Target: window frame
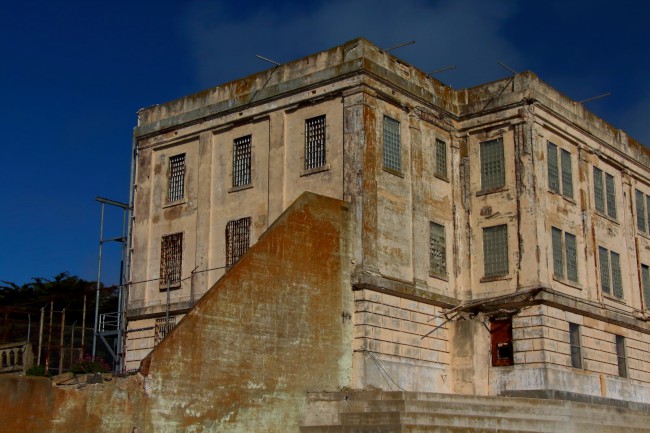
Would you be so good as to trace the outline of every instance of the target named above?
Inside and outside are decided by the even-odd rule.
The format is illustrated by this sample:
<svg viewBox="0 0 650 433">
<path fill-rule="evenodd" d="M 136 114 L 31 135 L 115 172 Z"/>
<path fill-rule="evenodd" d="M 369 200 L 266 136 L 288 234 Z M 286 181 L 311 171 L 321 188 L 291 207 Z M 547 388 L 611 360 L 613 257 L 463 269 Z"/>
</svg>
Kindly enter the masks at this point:
<svg viewBox="0 0 650 433">
<path fill-rule="evenodd" d="M 577 247 L 577 237 L 569 232 L 563 231 L 557 227 L 551 226 L 551 247 L 553 258 L 553 277 L 564 282 L 568 282 L 572 284 L 579 284 L 578 260 Z M 575 271 L 570 274 L 570 259 L 572 259 Z M 561 273 L 558 273 L 558 264 L 561 269 Z M 559 257 L 556 256 L 559 251 Z"/>
<path fill-rule="evenodd" d="M 161 236 L 160 262 L 159 285 L 160 290 L 177 289 L 181 287 L 184 242 L 184 232 L 178 232 Z M 172 279 L 170 281 L 170 275 Z"/>
<path fill-rule="evenodd" d="M 434 175 L 439 178 L 448 181 L 448 160 L 447 143 L 443 140 L 436 138 L 434 146 L 435 161 L 434 166 Z"/>
<path fill-rule="evenodd" d="M 305 172 L 309 172 L 321 169 L 327 166 L 327 123 L 326 114 L 312 117 L 305 119 L 305 123 L 304 136 L 305 140 L 304 149 L 304 168 Z"/>
<path fill-rule="evenodd" d="M 249 134 L 233 139 L 232 164 L 232 188 L 244 188 L 252 185 L 252 134 Z"/>
<path fill-rule="evenodd" d="M 570 354 L 571 368 L 584 369 L 583 362 L 582 348 L 581 335 L 582 333 L 579 325 L 575 323 L 569 322 L 569 338 Z"/>
<path fill-rule="evenodd" d="M 650 265 L 641 264 L 641 285 L 644 304 L 644 310 L 650 310 Z"/>
<path fill-rule="evenodd" d="M 628 378 L 628 369 L 627 354 L 625 337 L 619 335 L 615 335 L 615 345 L 617 360 L 618 373 L 619 377 Z"/>
<path fill-rule="evenodd" d="M 598 263 L 601 289 L 601 293 L 605 296 L 619 300 L 624 300 L 624 291 L 621 266 L 620 261 L 620 254 L 617 253 L 599 245 L 598 248 Z"/>
<path fill-rule="evenodd" d="M 636 226 L 637 233 L 641 233 L 647 236 L 650 236 L 650 195 L 647 195 L 642 191 L 636 188 L 635 189 L 635 196 Z"/>
<path fill-rule="evenodd" d="M 510 270 L 509 265 L 508 224 L 502 224 L 483 228 L 483 281 L 487 281 L 504 277 L 508 275 Z M 499 263 L 500 258 L 505 258 L 506 261 Z M 494 238 L 489 240 L 488 234 Z M 490 242 L 494 246 L 489 246 Z"/>
<path fill-rule="evenodd" d="M 446 233 L 446 226 L 430 220 L 429 225 L 429 276 L 445 279 L 448 279 L 447 260 Z M 435 262 L 438 257 L 441 263 L 437 264 Z M 434 235 L 437 235 L 438 239 L 434 239 Z M 435 234 L 435 230 L 439 230 L 439 232 Z M 441 270 L 437 270 L 438 267 Z"/>
<path fill-rule="evenodd" d="M 228 221 L 226 224 L 225 235 L 225 244 L 226 248 L 225 255 L 225 261 L 226 267 L 230 267 L 236 264 L 251 246 L 251 233 L 252 217 L 244 217 L 237 219 Z"/>
<path fill-rule="evenodd" d="M 186 163 L 186 153 L 181 153 L 169 157 L 168 160 L 167 183 L 167 197 L 166 204 L 172 204 L 182 201 L 185 197 L 185 179 L 187 166 Z"/>
<path fill-rule="evenodd" d="M 594 198 L 594 208 L 597 213 L 610 219 L 617 221 L 617 207 L 616 192 L 615 177 L 596 166 L 593 166 Z"/>
<path fill-rule="evenodd" d="M 506 185 L 505 160 L 505 153 L 503 137 L 498 137 L 493 139 L 481 142 L 479 147 L 480 157 L 481 192 L 484 193 L 502 190 Z M 495 146 L 493 149 L 488 146 Z M 494 175 L 494 179 L 489 178 Z M 492 165 L 495 167 L 490 167 Z"/>
<path fill-rule="evenodd" d="M 401 153 L 402 149 L 401 138 L 401 123 L 397 120 L 387 115 L 384 115 L 382 125 L 382 166 L 384 170 L 400 175 L 402 174 L 402 160 Z"/>
<path fill-rule="evenodd" d="M 574 200 L 572 157 L 572 153 L 550 141 L 547 141 L 547 167 L 548 187 L 550 191 L 560 195 L 572 201 Z"/>
</svg>

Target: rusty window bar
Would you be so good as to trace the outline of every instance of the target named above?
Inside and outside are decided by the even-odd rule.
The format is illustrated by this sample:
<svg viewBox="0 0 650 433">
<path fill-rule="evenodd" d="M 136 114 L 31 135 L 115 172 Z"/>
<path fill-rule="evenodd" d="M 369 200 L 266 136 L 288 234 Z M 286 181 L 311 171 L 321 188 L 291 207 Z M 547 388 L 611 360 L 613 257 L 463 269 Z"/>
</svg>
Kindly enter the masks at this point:
<svg viewBox="0 0 650 433">
<path fill-rule="evenodd" d="M 182 262 L 182 255 L 183 233 L 177 233 L 162 237 L 161 246 L 160 286 L 162 290 L 168 286 L 173 287 L 177 287 L 180 285 Z"/>
<path fill-rule="evenodd" d="M 184 197 L 184 188 L 185 166 L 185 154 L 180 154 L 169 158 L 169 167 L 168 190 L 167 201 L 172 202 L 180 200 Z"/>
<path fill-rule="evenodd" d="M 226 230 L 226 266 L 232 266 L 242 257 L 249 247 L 250 239 L 250 232 L 251 218 L 247 217 L 227 222 Z"/>
<path fill-rule="evenodd" d="M 252 138 L 250 134 L 246 136 L 235 139 L 233 143 L 233 174 L 232 178 L 234 187 L 249 185 L 251 182 L 251 156 Z"/>
<path fill-rule="evenodd" d="M 173 316 L 168 318 L 155 318 L 154 346 L 157 346 L 169 333 L 176 325 L 176 318 L 177 317 Z"/>
<path fill-rule="evenodd" d="M 304 167 L 306 170 L 324 166 L 326 162 L 326 115 L 316 117 L 305 120 L 305 148 Z"/>
<path fill-rule="evenodd" d="M 446 265 L 446 247 L 445 226 L 432 222 L 430 222 L 430 272 L 435 275 L 442 276 L 446 276 L 447 272 Z"/>
</svg>

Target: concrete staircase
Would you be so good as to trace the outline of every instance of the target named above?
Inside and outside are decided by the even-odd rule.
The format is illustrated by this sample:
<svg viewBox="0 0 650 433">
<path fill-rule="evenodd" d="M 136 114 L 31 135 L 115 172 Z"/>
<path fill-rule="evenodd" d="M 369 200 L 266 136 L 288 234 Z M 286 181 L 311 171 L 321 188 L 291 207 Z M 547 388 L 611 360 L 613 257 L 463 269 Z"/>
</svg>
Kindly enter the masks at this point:
<svg viewBox="0 0 650 433">
<path fill-rule="evenodd" d="M 446 394 L 370 391 L 352 391 L 331 393 L 309 393 L 308 398 L 308 409 L 300 429 L 301 433 L 474 433 L 501 432 L 622 433 L 650 432 L 650 413 L 611 406 L 576 402 L 572 401 L 509 397 L 473 396 Z"/>
</svg>

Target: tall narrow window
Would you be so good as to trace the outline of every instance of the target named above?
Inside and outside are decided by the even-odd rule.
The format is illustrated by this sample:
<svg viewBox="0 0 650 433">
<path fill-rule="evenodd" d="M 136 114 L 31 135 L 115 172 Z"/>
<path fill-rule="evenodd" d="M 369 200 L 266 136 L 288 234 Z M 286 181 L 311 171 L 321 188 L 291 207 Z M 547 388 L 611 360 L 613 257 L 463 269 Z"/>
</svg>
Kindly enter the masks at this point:
<svg viewBox="0 0 650 433">
<path fill-rule="evenodd" d="M 440 140 L 436 140 L 435 145 L 435 155 L 436 159 L 435 164 L 435 175 L 442 178 L 447 179 L 447 146 L 445 142 Z"/>
<path fill-rule="evenodd" d="M 641 265 L 641 271 L 644 301 L 645 305 L 645 309 L 650 309 L 650 268 L 646 265 Z"/>
<path fill-rule="evenodd" d="M 185 160 L 185 154 L 179 154 L 169 158 L 168 177 L 167 200 L 168 203 L 174 202 L 180 200 L 184 197 Z"/>
<path fill-rule="evenodd" d="M 316 117 L 305 120 L 305 153 L 304 166 L 305 170 L 317 168 L 324 166 L 326 163 L 326 115 Z"/>
<path fill-rule="evenodd" d="M 547 161 L 548 175 L 549 189 L 554 192 L 560 193 L 559 162 L 558 164 L 557 150 L 557 146 L 551 142 L 547 142 Z"/>
<path fill-rule="evenodd" d="M 620 258 L 619 254 L 599 246 L 598 250 L 601 284 L 601 289 L 603 293 L 609 295 L 613 294 L 616 298 L 623 298 L 622 274 L 620 264 Z"/>
<path fill-rule="evenodd" d="M 437 276 L 446 276 L 447 272 L 446 265 L 446 245 L 445 228 L 443 225 L 432 222 L 430 222 L 430 274 Z"/>
<path fill-rule="evenodd" d="M 484 265 L 484 273 L 485 277 L 503 276 L 508 274 L 508 248 L 507 225 L 500 225 L 498 226 L 483 228 L 483 243 Z"/>
<path fill-rule="evenodd" d="M 617 219 L 616 198 L 614 177 L 595 167 L 594 168 L 593 172 L 594 176 L 594 194 L 595 208 L 597 211 L 607 215 L 612 218 Z"/>
<path fill-rule="evenodd" d="M 559 278 L 566 278 L 574 282 L 578 282 L 577 265 L 577 251 L 576 238 L 573 234 L 566 232 L 562 232 L 559 228 L 552 227 L 552 247 L 554 270 L 554 275 Z"/>
<path fill-rule="evenodd" d="M 616 351 L 617 355 L 618 373 L 620 377 L 628 377 L 627 366 L 625 340 L 624 336 L 616 335 L 615 338 Z"/>
<path fill-rule="evenodd" d="M 384 116 L 383 121 L 383 167 L 399 172 L 401 171 L 401 150 L 400 127 L 400 123 L 397 121 L 387 116 Z"/>
<path fill-rule="evenodd" d="M 573 323 L 569 323 L 569 337 L 570 341 L 571 361 L 571 366 L 574 368 L 582 368 L 582 356 L 581 352 L 580 331 L 580 326 Z"/>
<path fill-rule="evenodd" d="M 561 153 L 561 163 L 562 185 L 562 194 L 567 197 L 573 198 L 572 170 L 571 161 L 571 154 L 562 148 Z"/>
<path fill-rule="evenodd" d="M 492 140 L 480 144 L 481 181 L 481 190 L 487 191 L 499 188 L 505 186 L 505 167 L 503 142 L 501 138 Z"/>
<path fill-rule="evenodd" d="M 637 228 L 639 232 L 647 233 L 646 216 L 646 196 L 640 190 L 635 190 L 636 206 L 636 214 Z"/>
<path fill-rule="evenodd" d="M 228 222 L 226 228 L 226 266 L 232 266 L 242 257 L 249 247 L 250 241 L 250 233 L 251 217 L 230 221 Z"/>
<path fill-rule="evenodd" d="M 232 178 L 233 182 L 233 187 L 244 186 L 249 185 L 251 182 L 251 135 L 246 136 L 235 139 L 233 143 L 233 174 Z"/>
<path fill-rule="evenodd" d="M 180 287 L 182 263 L 183 233 L 174 234 L 163 236 L 161 242 L 160 280 L 160 289 L 172 288 L 176 288 Z"/>
</svg>

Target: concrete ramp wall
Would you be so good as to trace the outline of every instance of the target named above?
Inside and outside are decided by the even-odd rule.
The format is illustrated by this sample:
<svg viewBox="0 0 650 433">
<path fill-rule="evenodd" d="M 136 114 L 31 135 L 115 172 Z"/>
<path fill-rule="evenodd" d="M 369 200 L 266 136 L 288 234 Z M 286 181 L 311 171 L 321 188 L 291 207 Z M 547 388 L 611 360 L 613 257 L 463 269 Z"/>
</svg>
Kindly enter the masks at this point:
<svg viewBox="0 0 650 433">
<path fill-rule="evenodd" d="M 347 242 L 351 229 L 351 217 L 345 202 L 305 193 L 281 216 L 237 264 L 210 290 L 155 350 L 143 361 L 142 374 L 80 389 L 64 389 L 51 386 L 46 379 L 15 377 L 11 379 L 0 378 L 1 431 L 96 432 L 150 432 L 295 432 L 306 408 L 306 391 L 333 391 L 349 385 L 352 368 L 352 323 L 349 317 L 353 307 L 350 279 L 351 261 Z"/>
</svg>

